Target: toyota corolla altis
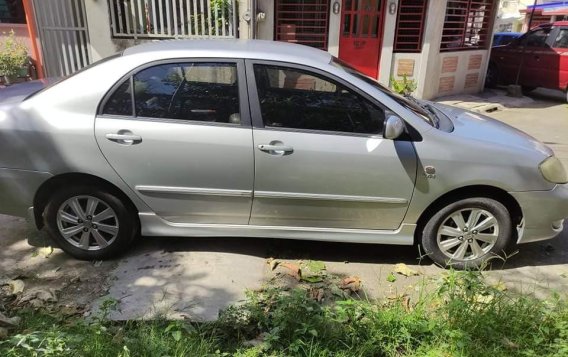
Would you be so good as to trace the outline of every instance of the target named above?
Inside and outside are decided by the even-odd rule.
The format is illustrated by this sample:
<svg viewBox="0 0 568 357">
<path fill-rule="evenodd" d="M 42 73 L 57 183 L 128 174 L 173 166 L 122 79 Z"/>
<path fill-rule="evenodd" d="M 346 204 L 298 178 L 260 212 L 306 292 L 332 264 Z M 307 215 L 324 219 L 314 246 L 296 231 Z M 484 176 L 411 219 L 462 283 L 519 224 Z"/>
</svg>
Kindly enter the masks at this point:
<svg viewBox="0 0 568 357">
<path fill-rule="evenodd" d="M 58 83 L 26 97 L 8 98 L 11 89 L 0 91 L 4 103 L 0 108 L 0 214 L 30 217 L 38 228 L 45 227 L 62 250 L 79 259 L 105 259 L 124 251 L 140 236 L 207 236 L 260 237 L 403 245 L 421 244 L 428 255 L 439 264 L 464 268 L 480 266 L 486 259 L 503 254 L 517 244 L 552 238 L 563 230 L 563 219 L 568 217 L 568 180 L 563 166 L 548 147 L 528 135 L 482 115 L 397 95 L 323 51 L 302 46 L 275 42 L 218 40 L 214 41 L 167 41 L 137 46 L 95 64 Z"/>
</svg>

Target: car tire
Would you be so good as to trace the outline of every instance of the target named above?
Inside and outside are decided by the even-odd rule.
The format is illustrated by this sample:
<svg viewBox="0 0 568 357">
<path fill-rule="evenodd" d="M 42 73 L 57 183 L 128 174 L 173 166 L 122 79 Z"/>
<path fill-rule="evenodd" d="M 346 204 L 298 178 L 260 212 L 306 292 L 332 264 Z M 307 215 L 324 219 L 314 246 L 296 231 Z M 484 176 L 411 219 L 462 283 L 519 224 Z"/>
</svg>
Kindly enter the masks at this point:
<svg viewBox="0 0 568 357">
<path fill-rule="evenodd" d="M 509 212 L 503 204 L 493 199 L 479 197 L 459 200 L 449 204 L 431 216 L 424 227 L 421 243 L 427 255 L 435 262 L 443 266 L 459 269 L 476 269 L 485 267 L 494 258 L 498 256 L 504 258 L 509 250 L 513 240 L 513 223 Z"/>
<path fill-rule="evenodd" d="M 70 255 L 81 260 L 102 260 L 112 258 L 127 250 L 139 232 L 139 222 L 136 212 L 115 195 L 109 191 L 96 186 L 88 186 L 84 185 L 67 188 L 56 192 L 46 206 L 44 218 L 47 231 L 61 249 Z"/>
</svg>

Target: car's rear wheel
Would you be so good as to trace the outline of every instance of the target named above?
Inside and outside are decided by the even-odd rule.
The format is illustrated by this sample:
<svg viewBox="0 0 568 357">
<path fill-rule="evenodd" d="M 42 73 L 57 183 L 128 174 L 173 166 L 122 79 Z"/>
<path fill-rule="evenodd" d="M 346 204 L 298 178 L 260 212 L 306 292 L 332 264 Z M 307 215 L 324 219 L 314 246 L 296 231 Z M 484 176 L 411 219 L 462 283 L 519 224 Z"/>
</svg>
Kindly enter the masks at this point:
<svg viewBox="0 0 568 357">
<path fill-rule="evenodd" d="M 513 224 L 507 208 L 501 203 L 492 199 L 479 197 L 464 199 L 448 204 L 432 216 L 425 225 L 422 238 L 422 244 L 426 252 L 431 259 L 440 265 L 453 267 L 457 269 L 469 269 L 481 267 L 493 257 L 505 255 L 513 239 Z"/>
<path fill-rule="evenodd" d="M 64 189 L 55 193 L 45 209 L 45 221 L 48 232 L 58 245 L 67 253 L 76 258 L 84 260 L 98 260 L 111 258 L 125 251 L 138 233 L 138 221 L 135 213 L 114 194 L 103 189 L 91 186 L 78 186 Z"/>
</svg>

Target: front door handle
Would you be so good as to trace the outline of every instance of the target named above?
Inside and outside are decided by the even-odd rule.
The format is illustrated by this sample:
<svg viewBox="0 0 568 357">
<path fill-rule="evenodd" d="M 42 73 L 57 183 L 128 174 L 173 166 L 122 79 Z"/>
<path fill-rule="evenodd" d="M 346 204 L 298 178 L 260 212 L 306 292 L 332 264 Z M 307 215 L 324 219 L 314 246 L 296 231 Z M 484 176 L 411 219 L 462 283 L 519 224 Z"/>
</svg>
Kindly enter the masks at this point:
<svg viewBox="0 0 568 357">
<path fill-rule="evenodd" d="M 135 135 L 131 133 L 124 133 L 118 132 L 120 133 L 110 133 L 105 135 L 106 138 L 111 141 L 124 145 L 131 145 L 139 143 L 142 141 L 142 137 L 138 135 Z"/>
<path fill-rule="evenodd" d="M 258 147 L 259 150 L 269 153 L 273 155 L 277 155 L 281 156 L 290 154 L 294 151 L 293 147 L 284 145 L 261 144 L 260 144 Z"/>
</svg>

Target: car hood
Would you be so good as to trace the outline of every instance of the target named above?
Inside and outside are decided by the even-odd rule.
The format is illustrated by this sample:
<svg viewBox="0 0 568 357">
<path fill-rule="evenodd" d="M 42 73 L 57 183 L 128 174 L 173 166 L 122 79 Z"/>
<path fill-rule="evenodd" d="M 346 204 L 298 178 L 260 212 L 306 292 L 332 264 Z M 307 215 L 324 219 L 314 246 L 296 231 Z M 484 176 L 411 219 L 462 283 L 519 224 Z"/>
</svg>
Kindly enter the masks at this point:
<svg viewBox="0 0 568 357">
<path fill-rule="evenodd" d="M 521 150 L 538 151 L 545 157 L 553 155 L 553 151 L 543 143 L 526 133 L 497 120 L 484 115 L 466 110 L 437 103 L 432 103 L 445 114 L 449 117 L 453 125 L 452 135 L 466 139 L 473 140 L 502 147 L 509 147 L 514 150 Z"/>
<path fill-rule="evenodd" d="M 0 105 L 16 104 L 24 100 L 28 96 L 54 84 L 60 80 L 60 78 L 46 78 L 48 79 L 35 80 L 16 84 L 8 86 L 4 88 L 0 88 Z"/>
</svg>

